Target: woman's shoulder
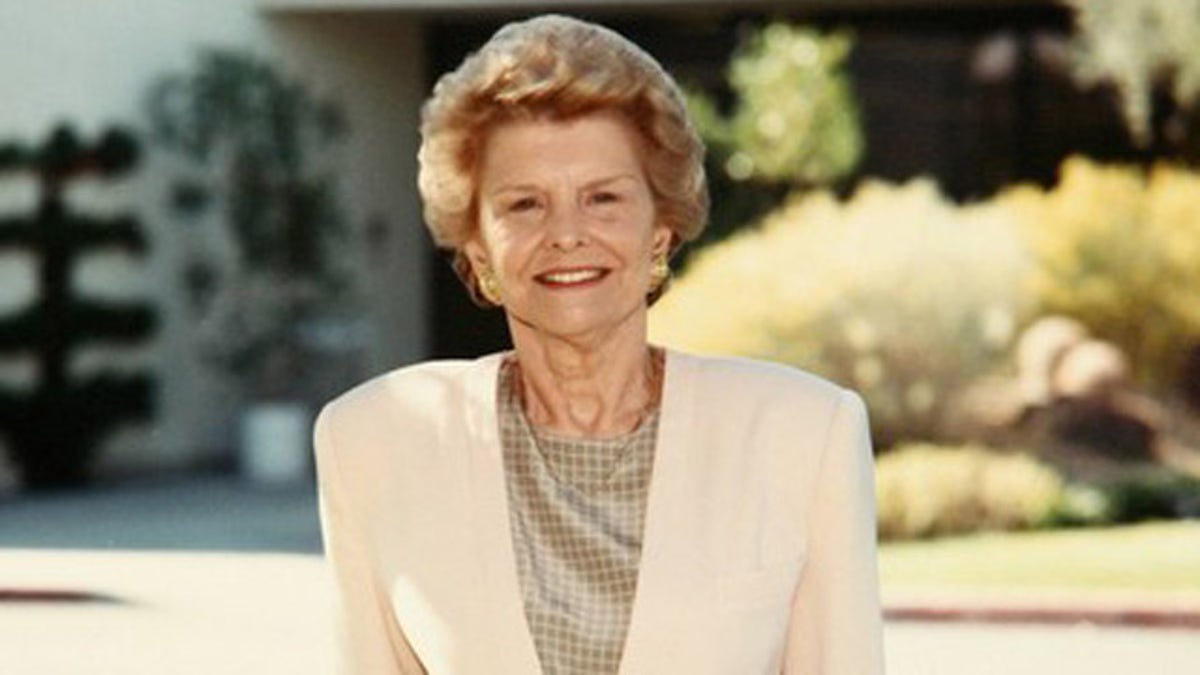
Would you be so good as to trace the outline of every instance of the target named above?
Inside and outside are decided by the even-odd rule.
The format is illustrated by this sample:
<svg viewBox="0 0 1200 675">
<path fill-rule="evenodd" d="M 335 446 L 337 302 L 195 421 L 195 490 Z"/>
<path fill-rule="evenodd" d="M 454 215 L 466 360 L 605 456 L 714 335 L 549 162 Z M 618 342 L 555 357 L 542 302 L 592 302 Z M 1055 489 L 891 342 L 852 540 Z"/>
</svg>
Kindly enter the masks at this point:
<svg viewBox="0 0 1200 675">
<path fill-rule="evenodd" d="M 436 409 L 450 399 L 470 396 L 477 383 L 488 379 L 488 373 L 494 373 L 503 355 L 491 354 L 474 359 L 434 360 L 405 365 L 375 376 L 345 391 L 328 402 L 324 409 L 346 414 L 356 411 L 368 412 L 384 405 L 394 412 L 398 406 Z"/>
<path fill-rule="evenodd" d="M 710 388 L 736 395 L 751 395 L 757 391 L 773 397 L 786 396 L 796 396 L 835 401 L 854 393 L 816 374 L 787 364 L 743 357 L 698 355 L 670 350 L 670 358 L 680 365 L 679 371 L 688 372 L 694 386 Z"/>
<path fill-rule="evenodd" d="M 865 415 L 865 403 L 857 393 L 809 371 L 785 364 L 741 357 L 703 356 L 669 351 L 676 365 L 677 383 L 697 411 L 713 411 L 713 418 L 726 419 L 740 417 L 760 420 L 764 414 L 796 424 L 820 424 L 846 413 L 856 416 Z"/>
</svg>

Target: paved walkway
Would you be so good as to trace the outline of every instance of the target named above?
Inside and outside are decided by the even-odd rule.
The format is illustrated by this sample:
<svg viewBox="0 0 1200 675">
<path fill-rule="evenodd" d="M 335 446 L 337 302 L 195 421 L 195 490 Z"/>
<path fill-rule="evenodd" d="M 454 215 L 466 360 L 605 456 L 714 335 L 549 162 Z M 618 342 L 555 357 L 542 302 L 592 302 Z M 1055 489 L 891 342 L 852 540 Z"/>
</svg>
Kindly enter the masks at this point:
<svg viewBox="0 0 1200 675">
<path fill-rule="evenodd" d="M 306 554 L 37 550 L 0 550 L 0 585 L 28 593 L 44 592 L 42 599 L 0 601 L 0 673 L 7 675 L 200 675 L 225 674 L 268 675 L 325 675 L 332 672 L 333 645 L 329 629 L 330 588 L 319 556 Z"/>
<path fill-rule="evenodd" d="M 1100 627 L 1085 623 L 1070 625 L 1007 625 L 968 623 L 906 623 L 888 623 L 886 630 L 887 675 L 1195 675 L 1200 672 L 1200 634 L 1193 630 L 1127 627 Z"/>
<path fill-rule="evenodd" d="M 181 480 L 164 480 L 50 496 L 0 500 L 0 675 L 248 673 L 306 675 L 330 672 L 333 650 L 328 618 L 331 593 L 321 558 L 315 496 L 311 486 L 266 490 L 254 488 L 230 477 L 210 476 Z M 1181 624 L 1119 619 L 1148 611 L 1164 616 L 1200 616 L 1200 603 L 1193 599 L 1102 594 L 979 595 L 933 591 L 884 589 L 889 613 L 887 648 L 890 675 L 977 675 L 1019 673 L 1026 675 L 1113 675 L 1146 672 L 1167 675 L 1200 673 L 1200 630 Z"/>
<path fill-rule="evenodd" d="M 260 489 L 231 476 L 217 474 L 141 481 L 76 491 L 0 499 L 0 547 L 121 550 L 138 549 L 228 551 L 275 551 L 319 553 L 321 548 L 315 489 L 312 485 Z"/>
<path fill-rule="evenodd" d="M 95 673 L 121 675 L 261 674 L 316 675 L 332 671 L 333 643 L 328 629 L 331 592 L 323 563 L 314 489 L 311 485 L 266 489 L 254 487 L 230 476 L 208 475 L 137 482 L 72 492 L 0 500 L 0 675 L 79 675 Z"/>
</svg>

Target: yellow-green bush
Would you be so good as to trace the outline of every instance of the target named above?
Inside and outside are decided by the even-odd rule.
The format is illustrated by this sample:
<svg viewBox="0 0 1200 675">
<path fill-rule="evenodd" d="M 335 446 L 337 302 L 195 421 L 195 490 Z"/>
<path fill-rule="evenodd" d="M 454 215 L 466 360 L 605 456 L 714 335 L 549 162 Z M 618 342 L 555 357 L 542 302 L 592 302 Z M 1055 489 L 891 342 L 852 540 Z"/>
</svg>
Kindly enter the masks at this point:
<svg viewBox="0 0 1200 675">
<path fill-rule="evenodd" d="M 1016 188 L 997 198 L 998 205 L 1013 212 L 1021 226 L 1022 235 L 1036 263 L 1028 287 L 1039 312 L 1066 314 L 1084 322 L 1096 336 L 1115 343 L 1130 357 L 1139 380 L 1146 385 L 1171 385 L 1190 340 L 1200 339 L 1200 174 L 1163 165 L 1148 172 L 1135 167 L 1099 165 L 1077 157 L 1064 163 L 1059 184 L 1047 191 L 1029 187 Z"/>
<path fill-rule="evenodd" d="M 1021 320 L 1048 313 L 1065 314 L 1084 322 L 1095 336 L 1114 343 L 1130 356 L 1138 380 L 1147 385 L 1172 385 L 1188 344 L 1200 338 L 1200 174 L 1165 166 L 1151 170 L 1097 165 L 1079 158 L 1064 163 L 1060 182 L 1050 190 L 1020 186 L 982 204 L 959 206 L 947 201 L 930 181 L 915 181 L 901 186 L 869 182 L 846 201 L 822 191 L 794 197 L 756 226 L 695 254 L 685 272 L 651 313 L 651 338 L 666 344 L 705 353 L 727 353 L 803 366 L 862 392 L 869 404 L 877 443 L 884 447 L 901 439 L 944 440 L 947 420 L 968 384 L 1007 365 L 1010 337 Z"/>
<path fill-rule="evenodd" d="M 737 101 L 728 117 L 718 112 L 718 104 L 710 97 L 696 92 L 688 97 L 690 111 L 709 148 L 724 158 L 726 173 L 735 180 L 751 179 L 799 184 L 826 184 L 844 176 L 854 168 L 863 152 L 863 134 L 845 64 L 851 49 L 851 38 L 843 33 L 823 34 L 813 29 L 774 22 L 748 35 L 730 62 L 728 79 Z"/>
<path fill-rule="evenodd" d="M 803 366 L 862 392 L 868 402 L 877 443 L 883 446 L 901 438 L 938 438 L 951 405 L 969 383 L 1003 363 L 1020 307 L 1020 280 L 1026 272 L 1027 259 L 1010 212 L 990 206 L 958 207 L 944 198 L 932 182 L 921 180 L 899 186 L 870 182 L 845 201 L 820 192 L 794 198 L 757 226 L 701 251 L 651 313 L 651 339 L 701 353 L 735 354 Z"/>
<path fill-rule="evenodd" d="M 987 530 L 1010 530 L 1030 528 L 1046 522 L 1056 515 L 1064 496 L 1064 483 L 1055 471 L 1026 454 L 1002 453 L 971 445 L 955 447 L 914 444 L 899 447 L 879 458 L 876 468 L 876 484 L 879 534 L 882 539 L 918 538 Z"/>
</svg>

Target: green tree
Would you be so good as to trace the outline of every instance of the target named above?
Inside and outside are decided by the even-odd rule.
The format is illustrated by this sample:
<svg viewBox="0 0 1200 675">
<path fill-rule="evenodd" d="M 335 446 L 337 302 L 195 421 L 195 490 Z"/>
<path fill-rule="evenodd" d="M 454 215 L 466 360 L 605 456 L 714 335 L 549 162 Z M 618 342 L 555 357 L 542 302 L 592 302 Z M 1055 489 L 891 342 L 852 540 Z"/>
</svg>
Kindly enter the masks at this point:
<svg viewBox="0 0 1200 675">
<path fill-rule="evenodd" d="M 689 92 L 689 110 L 710 150 L 709 169 L 715 197 L 711 239 L 722 236 L 733 228 L 754 219 L 778 205 L 792 189 L 830 184 L 851 174 L 863 153 L 864 143 L 859 114 L 845 66 L 853 42 L 846 33 L 823 34 L 813 29 L 775 22 L 751 33 L 732 56 L 727 76 L 733 99 L 728 111 L 723 111 L 710 94 Z"/>
<path fill-rule="evenodd" d="M 1200 64 L 1200 0 L 1063 0 L 1075 11 L 1075 32 L 1072 42 L 1076 80 L 1087 86 L 1108 82 L 1115 89 L 1126 124 L 1134 141 L 1157 155 L 1171 156 L 1193 163 L 1200 162 Z"/>
<path fill-rule="evenodd" d="M 199 333 L 202 349 L 210 361 L 241 382 L 244 392 L 258 398 L 294 398 L 303 383 L 304 365 L 314 357 L 306 352 L 304 329 L 346 308 L 351 297 L 346 266 L 346 223 L 337 191 L 336 147 L 346 131 L 343 115 L 334 103 L 314 97 L 302 84 L 286 77 L 269 61 L 237 51 L 212 49 L 200 52 L 193 68 L 164 75 L 153 84 L 146 103 L 156 142 L 185 160 L 188 170 L 173 183 L 173 204 L 181 215 L 194 216 L 214 206 L 232 244 L 233 260 L 227 261 L 209 251 L 193 251 L 183 279 L 200 317 Z"/>
<path fill-rule="evenodd" d="M 39 490 L 83 484 L 90 476 L 91 463 L 104 436 L 125 421 L 147 419 L 153 412 L 154 376 L 145 372 L 123 373 L 110 369 L 87 375 L 74 374 L 71 364 L 78 351 L 93 346 L 141 346 L 152 336 L 156 325 L 156 310 L 146 302 L 114 302 L 91 296 L 73 284 L 76 269 L 85 258 L 103 250 L 119 250 L 139 259 L 146 254 L 147 244 L 139 222 L 132 215 L 101 216 L 85 214 L 72 207 L 67 193 L 74 182 L 97 179 L 115 180 L 127 175 L 138 164 L 139 148 L 132 134 L 113 128 L 92 143 L 82 141 L 70 126 L 59 126 L 40 146 L 30 147 L 18 142 L 0 143 L 0 178 L 33 178 L 40 196 L 32 214 L 0 214 L 0 255 L 12 252 L 29 256 L 36 270 L 37 298 L 23 309 L 0 318 L 0 356 L 26 355 L 34 362 L 36 375 L 30 388 L 0 387 L 0 433 L 6 437 L 26 489 Z"/>
</svg>

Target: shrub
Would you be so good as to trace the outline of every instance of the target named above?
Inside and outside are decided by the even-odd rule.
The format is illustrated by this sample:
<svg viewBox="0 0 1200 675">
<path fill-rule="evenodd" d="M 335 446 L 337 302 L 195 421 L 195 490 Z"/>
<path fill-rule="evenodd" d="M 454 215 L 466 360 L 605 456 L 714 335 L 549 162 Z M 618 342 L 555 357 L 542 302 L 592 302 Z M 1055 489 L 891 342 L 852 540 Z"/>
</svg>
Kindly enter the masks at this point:
<svg viewBox="0 0 1200 675">
<path fill-rule="evenodd" d="M 824 32 L 777 21 L 748 31 L 728 64 L 725 87 L 704 91 L 691 86 L 686 97 L 690 114 L 707 146 L 706 165 L 713 204 L 702 241 L 717 241 L 779 206 L 794 186 L 832 185 L 846 178 L 856 167 L 864 150 L 862 126 L 847 66 L 853 38 L 845 32 Z"/>
<path fill-rule="evenodd" d="M 1076 77 L 1085 86 L 1107 81 L 1115 88 L 1126 125 L 1135 141 L 1141 146 L 1153 146 L 1159 151 L 1169 149 L 1193 160 L 1200 160 L 1200 109 L 1200 51 L 1195 48 L 1200 39 L 1200 0 L 1067 0 L 1076 17 L 1072 44 Z"/>
<path fill-rule="evenodd" d="M 1127 524 L 1151 520 L 1200 519 L 1200 478 L 1167 470 L 1152 469 L 1130 472 L 1115 480 L 1110 480 L 1091 485 L 1069 485 L 1064 492 L 1064 498 L 1045 524 L 1054 526 L 1107 525 Z"/>
<path fill-rule="evenodd" d="M 94 348 L 142 346 L 154 334 L 157 310 L 148 301 L 108 301 L 81 287 L 79 271 L 91 256 L 117 250 L 138 259 L 146 255 L 147 239 L 138 220 L 130 215 L 101 216 L 80 211 L 72 203 L 71 188 L 93 181 L 121 179 L 136 167 L 141 147 L 127 130 L 111 129 L 94 141 L 83 141 L 70 126 L 59 126 L 40 146 L 28 147 L 21 143 L 0 143 L 0 180 L 12 176 L 37 181 L 38 207 L 26 214 L 0 213 L 0 256 L 15 252 L 28 255 L 37 271 L 35 298 L 24 307 L 0 317 L 0 357 L 22 356 L 28 359 L 35 375 L 30 387 L 0 386 L 0 430 L 21 472 L 23 485 L 33 491 L 75 486 L 88 481 L 102 440 L 125 423 L 145 420 L 153 413 L 155 380 L 151 373 L 109 368 L 89 373 L 79 372 L 80 355 Z"/>
<path fill-rule="evenodd" d="M 1056 471 L 1025 454 L 995 451 L 973 445 L 953 447 L 927 444 L 912 444 L 897 448 L 878 459 L 876 470 L 879 534 L 882 539 L 901 539 L 927 537 L 987 530 L 1010 530 L 1031 528 L 1047 522 L 1058 510 L 1064 496 L 1064 483 Z"/>
<path fill-rule="evenodd" d="M 194 238 L 181 272 L 196 318 L 195 331 L 201 354 L 255 398 L 296 398 L 320 358 L 304 335 L 325 321 L 336 320 L 353 305 L 346 221 L 338 194 L 338 145 L 347 131 L 338 105 L 315 96 L 300 82 L 290 79 L 271 62 L 251 54 L 221 49 L 201 51 L 191 69 L 163 74 L 148 91 L 147 110 L 159 144 L 187 162 L 172 186 L 172 205 L 191 227 L 206 210 L 215 211 L 222 226 L 203 246 Z"/>
<path fill-rule="evenodd" d="M 882 448 L 902 440 L 948 441 L 962 428 L 957 412 L 974 382 L 1010 367 L 1008 350 L 1015 325 L 1036 315 L 1063 314 L 1079 320 L 1098 338 L 1117 345 L 1130 359 L 1137 382 L 1155 392 L 1180 383 L 1189 345 L 1200 342 L 1200 185 L 1200 174 L 1161 165 L 1148 173 L 1136 168 L 1098 166 L 1080 158 L 1065 162 L 1059 184 L 1049 190 L 1020 186 L 982 204 L 960 206 L 947 201 L 930 181 L 917 180 L 900 186 L 868 181 L 848 199 L 838 200 L 825 191 L 795 196 L 757 225 L 695 253 L 672 289 L 650 313 L 651 339 L 702 353 L 727 353 L 794 364 L 861 391 L 869 404 L 876 443 Z"/>
<path fill-rule="evenodd" d="M 733 180 L 756 180 L 818 185 L 835 181 L 853 170 L 864 150 L 858 111 L 845 65 L 851 49 L 851 38 L 843 33 L 822 34 L 816 30 L 774 22 L 752 33 L 740 46 L 729 64 L 728 80 L 737 100 L 730 115 L 722 116 L 714 99 L 695 92 L 689 98 L 689 107 L 706 142 L 725 159 L 724 168 Z"/>
<path fill-rule="evenodd" d="M 900 186 L 870 182 L 843 202 L 824 192 L 794 198 L 760 224 L 696 253 L 683 274 L 651 312 L 651 339 L 700 353 L 725 353 L 777 361 L 806 368 L 861 391 L 869 404 L 876 443 L 885 446 L 901 438 L 932 439 L 942 436 L 952 406 L 971 382 L 1003 364 L 1020 306 L 1020 280 L 1026 271 L 1026 258 L 1008 212 L 988 207 L 958 207 L 947 201 L 930 181 L 916 181 Z"/>
<path fill-rule="evenodd" d="M 1104 488 L 1107 499 L 1109 520 L 1114 523 L 1129 523 L 1155 519 L 1200 518 L 1200 478 L 1172 473 L 1130 477 L 1113 483 Z"/>
<path fill-rule="evenodd" d="M 1093 485 L 1081 483 L 1070 483 L 1065 486 L 1061 501 L 1046 518 L 1042 524 L 1048 527 L 1073 527 L 1106 525 L 1112 523 L 1112 509 L 1109 495 L 1103 490 Z"/>
<path fill-rule="evenodd" d="M 1100 166 L 1078 157 L 1064 162 L 1059 183 L 1048 192 L 1023 186 L 1000 197 L 997 203 L 1013 212 L 1035 262 L 1029 284 L 1039 313 L 1066 314 L 1081 321 L 1097 336 L 1118 345 L 1131 358 L 1138 381 L 1153 387 L 1172 385 L 1190 343 L 1200 337 L 1200 235 L 1200 174 L 1162 165 L 1147 173 L 1134 167 Z"/>
</svg>

